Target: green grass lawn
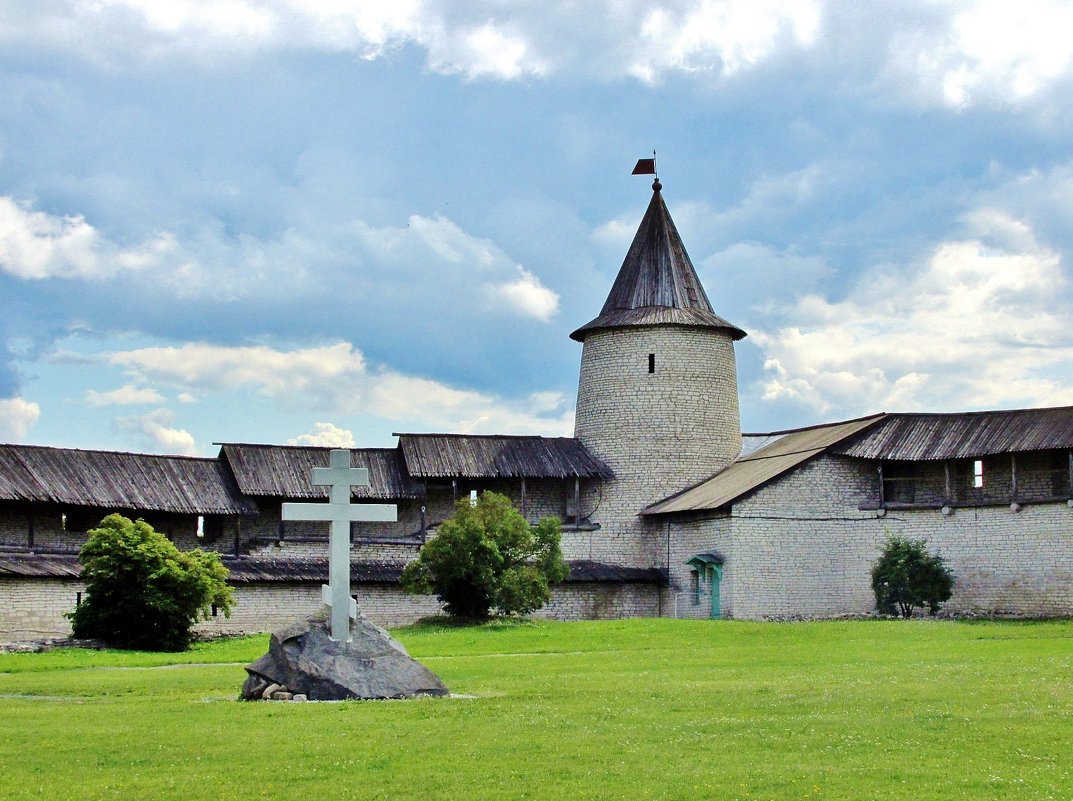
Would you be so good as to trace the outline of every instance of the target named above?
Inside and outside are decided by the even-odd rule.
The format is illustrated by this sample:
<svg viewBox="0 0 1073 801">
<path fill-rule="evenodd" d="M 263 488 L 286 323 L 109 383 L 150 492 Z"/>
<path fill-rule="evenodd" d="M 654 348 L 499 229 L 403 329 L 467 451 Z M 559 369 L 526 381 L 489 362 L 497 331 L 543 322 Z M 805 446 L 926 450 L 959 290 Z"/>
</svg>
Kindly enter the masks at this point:
<svg viewBox="0 0 1073 801">
<path fill-rule="evenodd" d="M 0 655 L 0 799 L 449 799 L 488 798 L 577 799 L 1073 799 L 1073 622 L 979 623 L 881 621 L 783 624 L 639 620 L 610 622 L 509 624 L 459 629 L 415 627 L 395 633 L 462 698 L 330 704 L 235 703 L 244 674 L 241 665 L 264 652 L 267 637 L 220 641 L 180 655 L 77 651 Z"/>
</svg>

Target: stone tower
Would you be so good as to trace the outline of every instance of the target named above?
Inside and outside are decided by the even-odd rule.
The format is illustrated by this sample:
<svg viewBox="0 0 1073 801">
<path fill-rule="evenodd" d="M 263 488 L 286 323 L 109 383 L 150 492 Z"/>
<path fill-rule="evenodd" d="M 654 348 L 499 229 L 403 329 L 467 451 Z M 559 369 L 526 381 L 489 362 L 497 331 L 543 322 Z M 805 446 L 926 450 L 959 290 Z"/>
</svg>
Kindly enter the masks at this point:
<svg viewBox="0 0 1073 801">
<path fill-rule="evenodd" d="M 646 506 L 711 476 L 739 456 L 741 440 L 734 343 L 747 334 L 714 313 L 662 198 L 660 181 L 655 179 L 651 201 L 600 314 L 570 335 L 583 344 L 574 436 L 612 468 L 616 477 L 599 488 L 600 497 L 588 500 L 594 522 L 615 539 L 642 530 L 637 513 Z M 654 563 L 659 560 L 640 542 L 632 550 L 636 561 Z"/>
</svg>

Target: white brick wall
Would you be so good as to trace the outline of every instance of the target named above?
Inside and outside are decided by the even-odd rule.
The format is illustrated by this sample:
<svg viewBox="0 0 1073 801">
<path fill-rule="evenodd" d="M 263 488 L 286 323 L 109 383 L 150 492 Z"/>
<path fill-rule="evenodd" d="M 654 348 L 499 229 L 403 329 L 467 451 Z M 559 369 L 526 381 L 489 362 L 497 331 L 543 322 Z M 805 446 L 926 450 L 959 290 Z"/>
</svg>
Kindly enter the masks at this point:
<svg viewBox="0 0 1073 801">
<path fill-rule="evenodd" d="M 70 624 L 62 615 L 74 608 L 78 592 L 85 590 L 81 581 L 53 579 L 4 579 L 0 583 L 0 641 L 14 641 L 66 636 L 70 634 Z M 236 585 L 236 603 L 229 618 L 219 615 L 197 625 L 194 630 L 202 633 L 239 634 L 270 631 L 321 610 L 319 583 L 259 583 Z M 589 583 L 578 582 L 554 586 L 551 601 L 535 617 L 560 620 L 601 619 L 658 615 L 660 599 L 658 590 L 652 585 Z M 441 612 L 441 607 L 435 596 L 410 596 L 395 583 L 353 585 L 361 610 L 368 618 L 385 627 L 406 625 Z"/>
<path fill-rule="evenodd" d="M 884 517 L 856 510 L 858 502 L 874 492 L 874 464 L 827 454 L 734 504 L 730 518 L 672 522 L 676 551 L 671 563 L 672 580 L 687 587 L 687 572 L 679 563 L 693 554 L 716 549 L 726 557 L 723 586 L 724 614 L 740 618 L 865 615 L 875 611 L 870 572 L 889 534 L 927 540 L 930 549 L 940 551 L 956 576 L 953 598 L 943 607 L 947 613 L 1022 616 L 1073 616 L 1073 511 L 1063 503 L 1028 505 L 1014 513 L 1006 505 L 958 509 L 949 517 L 936 510 L 889 511 Z"/>
</svg>

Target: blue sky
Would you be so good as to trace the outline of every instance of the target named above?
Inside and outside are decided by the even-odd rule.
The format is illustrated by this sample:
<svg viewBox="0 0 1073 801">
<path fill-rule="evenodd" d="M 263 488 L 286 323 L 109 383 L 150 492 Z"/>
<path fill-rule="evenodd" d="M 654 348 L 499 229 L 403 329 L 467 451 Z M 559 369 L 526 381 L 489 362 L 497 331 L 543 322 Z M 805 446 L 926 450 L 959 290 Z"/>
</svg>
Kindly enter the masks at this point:
<svg viewBox="0 0 1073 801">
<path fill-rule="evenodd" d="M 1070 281 L 1073 227 L 1073 6 L 1063 2 L 590 2 L 308 2 L 304 0 L 103 0 L 93 3 L 0 1 L 0 441 L 166 453 L 213 454 L 213 441 L 391 445 L 393 431 L 570 434 L 580 348 L 567 334 L 597 314 L 650 196 L 649 180 L 628 175 L 634 161 L 656 148 L 665 197 L 717 313 L 750 332 L 737 348 L 743 428 L 763 431 L 885 411 L 940 411 L 1073 404 L 1073 344 Z"/>
</svg>

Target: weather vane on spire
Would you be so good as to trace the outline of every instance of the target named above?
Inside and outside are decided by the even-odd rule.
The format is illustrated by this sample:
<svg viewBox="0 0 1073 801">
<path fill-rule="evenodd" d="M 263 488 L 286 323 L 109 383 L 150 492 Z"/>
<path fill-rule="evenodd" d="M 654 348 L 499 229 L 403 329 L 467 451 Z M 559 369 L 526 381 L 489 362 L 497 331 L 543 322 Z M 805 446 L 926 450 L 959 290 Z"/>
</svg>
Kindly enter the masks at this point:
<svg viewBox="0 0 1073 801">
<path fill-rule="evenodd" d="M 653 157 L 649 159 L 639 159 L 636 164 L 631 174 L 634 175 L 654 175 L 653 188 L 654 191 L 658 191 L 661 187 L 656 169 L 655 158 L 657 152 L 653 148 Z"/>
</svg>

